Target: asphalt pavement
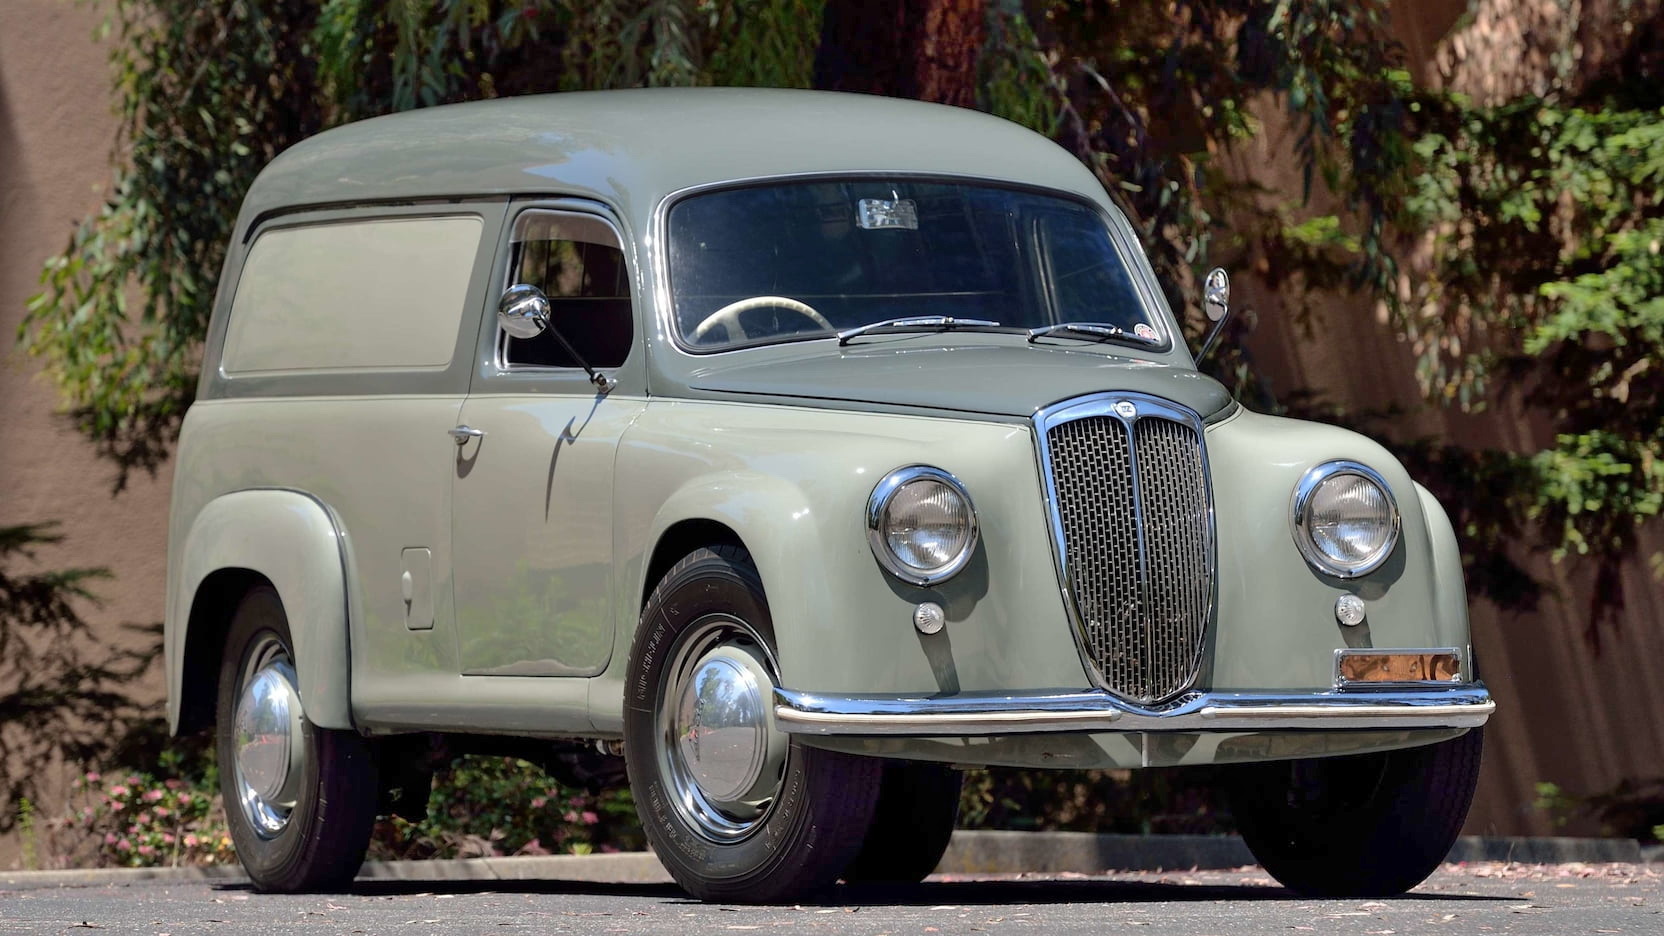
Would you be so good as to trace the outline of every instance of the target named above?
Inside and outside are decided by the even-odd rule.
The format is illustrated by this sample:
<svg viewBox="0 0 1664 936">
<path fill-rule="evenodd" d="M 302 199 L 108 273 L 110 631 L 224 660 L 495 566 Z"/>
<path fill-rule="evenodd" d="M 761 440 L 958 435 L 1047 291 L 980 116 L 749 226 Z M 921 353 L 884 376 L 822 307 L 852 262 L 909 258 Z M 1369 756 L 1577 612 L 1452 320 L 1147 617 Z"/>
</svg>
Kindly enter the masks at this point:
<svg viewBox="0 0 1664 936">
<path fill-rule="evenodd" d="M 1234 936 L 1238 934 L 1401 936 L 1408 934 L 1664 934 L 1664 876 L 1655 868 L 1632 864 L 1527 865 L 1487 862 L 1446 866 L 1408 896 L 1383 900 L 1313 901 L 1283 891 L 1258 868 L 1171 873 L 1127 872 L 1105 875 L 939 875 L 918 886 L 888 889 L 838 889 L 816 904 L 764 907 L 698 903 L 668 884 L 519 880 L 362 880 L 347 892 L 321 895 L 258 895 L 238 881 L 147 881 L 68 886 L 11 882 L 0 888 L 0 932 L 9 936 L 98 933 L 153 936 L 367 934 L 643 933 L 684 935 L 745 933 L 894 934 L 1020 932 L 1058 934 L 1124 932 L 1150 936 Z"/>
</svg>

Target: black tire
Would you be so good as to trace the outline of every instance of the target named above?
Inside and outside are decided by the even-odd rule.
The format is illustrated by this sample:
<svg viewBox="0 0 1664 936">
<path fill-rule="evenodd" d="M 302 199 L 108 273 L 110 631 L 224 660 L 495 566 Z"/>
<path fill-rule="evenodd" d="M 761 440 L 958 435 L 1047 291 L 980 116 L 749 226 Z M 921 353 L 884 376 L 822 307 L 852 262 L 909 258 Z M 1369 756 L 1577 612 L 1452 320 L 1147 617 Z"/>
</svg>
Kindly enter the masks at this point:
<svg viewBox="0 0 1664 936">
<path fill-rule="evenodd" d="M 1293 891 L 1313 897 L 1359 898 L 1398 895 L 1416 886 L 1438 867 L 1459 835 L 1477 784 L 1483 744 L 1482 729 L 1476 728 L 1457 738 L 1431 745 L 1382 753 L 1236 766 L 1227 769 L 1229 805 L 1246 844 L 1271 876 Z"/>
<path fill-rule="evenodd" d="M 885 766 L 875 815 L 860 852 L 843 874 L 848 883 L 912 884 L 921 881 L 937 867 L 948 847 L 957 820 L 962 782 L 962 773 L 942 764 L 895 762 Z"/>
<path fill-rule="evenodd" d="M 255 651 L 270 652 L 273 638 L 292 662 L 293 643 L 283 606 L 274 588 L 262 585 L 244 596 L 230 623 L 219 677 L 215 732 L 222 793 L 234 848 L 256 890 L 292 892 L 338 888 L 351 882 L 362 864 L 376 815 L 379 789 L 375 764 L 368 743 L 354 732 L 318 728 L 302 716 L 300 740 L 306 763 L 298 775 L 295 801 L 282 828 L 274 834 L 257 831 L 255 823 L 240 801 L 241 782 L 236 757 L 236 707 Z"/>
<path fill-rule="evenodd" d="M 760 577 L 743 548 L 722 546 L 698 549 L 678 562 L 661 580 L 647 602 L 628 660 L 624 721 L 626 762 L 632 791 L 646 837 L 665 868 L 690 895 L 708 901 L 768 903 L 793 900 L 832 885 L 859 850 L 875 809 L 883 762 L 814 748 L 789 740 L 777 790 L 743 832 L 721 841 L 698 824 L 675 793 L 663 749 L 659 713 L 677 660 L 689 640 L 716 621 L 739 621 L 762 644 L 761 651 L 773 658 L 774 632 Z"/>
</svg>

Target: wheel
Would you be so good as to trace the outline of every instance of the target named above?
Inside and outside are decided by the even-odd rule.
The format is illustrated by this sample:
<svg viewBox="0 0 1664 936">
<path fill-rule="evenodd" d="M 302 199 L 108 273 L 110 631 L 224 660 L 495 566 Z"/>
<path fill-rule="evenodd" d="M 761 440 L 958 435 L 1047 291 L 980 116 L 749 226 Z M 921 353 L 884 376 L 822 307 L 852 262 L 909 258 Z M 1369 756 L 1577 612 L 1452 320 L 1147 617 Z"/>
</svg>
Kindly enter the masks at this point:
<svg viewBox="0 0 1664 936">
<path fill-rule="evenodd" d="M 626 762 L 630 784 L 646 837 L 668 871 L 693 896 L 712 901 L 765 903 L 790 900 L 832 884 L 859 850 L 875 809 L 882 767 L 879 761 L 802 746 L 774 728 L 772 713 L 777 674 L 772 625 L 760 579 L 744 549 L 723 546 L 696 550 L 670 570 L 649 597 L 628 660 L 624 721 Z"/>
<path fill-rule="evenodd" d="M 367 742 L 353 732 L 317 728 L 306 719 L 298 692 L 291 635 L 277 591 L 264 585 L 247 593 L 232 618 L 220 671 L 216 728 L 221 787 L 231 834 L 238 857 L 257 890 L 290 892 L 328 888 L 350 883 L 362 863 L 376 814 L 379 785 Z"/>
<path fill-rule="evenodd" d="M 844 879 L 851 883 L 918 883 L 934 870 L 948 847 L 958 815 L 962 775 L 945 765 L 926 763 L 892 763 L 885 766 L 875 816 L 858 856 L 844 872 Z"/>
<path fill-rule="evenodd" d="M 1383 753 L 1246 765 L 1230 768 L 1227 790 L 1230 806 L 1245 842 L 1267 872 L 1290 889 L 1307 896 L 1360 898 L 1397 895 L 1419 884 L 1443 861 L 1461 830 L 1477 783 L 1482 747 L 1482 730 L 1476 728 L 1457 738 L 1432 745 Z"/>
</svg>

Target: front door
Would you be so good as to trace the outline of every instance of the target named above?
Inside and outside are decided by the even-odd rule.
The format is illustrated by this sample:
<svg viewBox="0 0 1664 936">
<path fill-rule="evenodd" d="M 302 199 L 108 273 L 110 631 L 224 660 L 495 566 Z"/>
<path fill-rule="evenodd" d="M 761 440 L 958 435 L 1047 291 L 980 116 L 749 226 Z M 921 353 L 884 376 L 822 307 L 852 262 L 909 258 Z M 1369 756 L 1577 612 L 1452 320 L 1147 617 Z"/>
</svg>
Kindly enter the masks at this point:
<svg viewBox="0 0 1664 936">
<path fill-rule="evenodd" d="M 645 404 L 641 342 L 635 331 L 629 275 L 617 230 L 603 214 L 553 206 L 522 209 L 511 221 L 505 267 L 496 294 L 509 285 L 526 282 L 543 290 L 551 304 L 551 324 L 588 365 L 618 382 L 602 392 L 551 332 L 525 341 L 504 335 L 491 313 L 480 342 L 482 354 L 459 419 L 452 506 L 453 583 L 461 673 L 479 676 L 594 676 L 606 668 L 613 646 L 613 472 L 617 442 Z"/>
</svg>

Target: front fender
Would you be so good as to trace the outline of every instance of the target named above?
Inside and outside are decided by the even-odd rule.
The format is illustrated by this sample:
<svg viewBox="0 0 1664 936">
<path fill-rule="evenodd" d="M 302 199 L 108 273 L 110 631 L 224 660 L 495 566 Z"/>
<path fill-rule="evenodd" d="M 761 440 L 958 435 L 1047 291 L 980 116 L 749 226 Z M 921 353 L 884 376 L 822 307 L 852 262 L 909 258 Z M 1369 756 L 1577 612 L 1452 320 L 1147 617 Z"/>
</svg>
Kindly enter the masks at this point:
<svg viewBox="0 0 1664 936">
<path fill-rule="evenodd" d="M 1326 690 L 1333 686 L 1335 650 L 1345 648 L 1456 648 L 1465 654 L 1468 632 L 1461 564 L 1448 520 L 1430 495 L 1413 482 L 1399 462 L 1379 444 L 1359 434 L 1333 426 L 1244 412 L 1208 428 L 1207 439 L 1218 534 L 1217 619 L 1209 685 L 1217 691 Z M 1387 482 L 1401 515 L 1400 542 L 1384 565 L 1367 575 L 1347 581 L 1322 574 L 1308 566 L 1293 541 L 1290 512 L 1294 487 L 1307 469 L 1333 459 L 1355 460 L 1376 469 Z M 1366 622 L 1353 628 L 1339 624 L 1333 611 L 1337 597 L 1354 593 L 1367 603 Z"/>
<path fill-rule="evenodd" d="M 191 521 L 183 542 L 170 561 L 170 599 L 164 638 L 170 729 L 178 730 L 184 686 L 186 650 L 193 609 L 205 580 L 216 571 L 236 569 L 254 571 L 272 583 L 283 603 L 292 637 L 300 692 L 309 721 L 322 728 L 351 729 L 349 644 L 346 584 L 340 531 L 329 510 L 312 496 L 294 491 L 262 489 L 227 493 L 209 502 Z M 224 628 L 229 619 L 219 618 L 198 622 Z"/>
<path fill-rule="evenodd" d="M 745 543 L 762 577 L 774 623 L 783 684 L 801 690 L 942 693 L 1023 686 L 1084 686 L 1087 678 L 1064 615 L 1043 513 L 1031 431 L 1025 424 L 854 413 L 768 405 L 662 403 L 651 405 L 625 436 L 617 466 L 619 501 L 616 567 L 624 570 L 617 650 L 605 682 L 619 681 L 640 609 L 647 563 L 664 532 L 683 519 L 725 524 Z M 935 588 L 910 587 L 885 573 L 870 552 L 863 518 L 867 500 L 878 480 L 896 467 L 932 464 L 960 477 L 975 504 L 985 532 L 970 565 L 959 576 Z M 945 633 L 925 639 L 911 624 L 913 609 L 924 600 L 942 605 L 950 622 Z M 603 720 L 612 702 L 591 694 Z"/>
</svg>

